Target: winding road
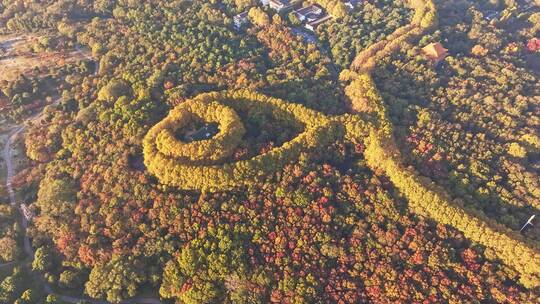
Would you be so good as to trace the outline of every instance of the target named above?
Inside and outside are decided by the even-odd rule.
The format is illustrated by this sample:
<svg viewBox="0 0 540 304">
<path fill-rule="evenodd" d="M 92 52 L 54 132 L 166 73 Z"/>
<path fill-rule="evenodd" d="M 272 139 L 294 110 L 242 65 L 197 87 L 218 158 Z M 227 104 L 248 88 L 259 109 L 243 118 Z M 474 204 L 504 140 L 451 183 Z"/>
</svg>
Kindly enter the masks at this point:
<svg viewBox="0 0 540 304">
<path fill-rule="evenodd" d="M 1 263 L 0 265 L 0 269 L 6 267 L 10 266 L 14 264 L 14 262 L 10 262 L 6 263 Z"/>
<path fill-rule="evenodd" d="M 7 169 L 6 178 L 6 188 L 9 195 L 10 205 L 17 208 L 21 216 L 22 229 L 23 233 L 23 250 L 33 261 L 35 253 L 31 245 L 31 241 L 26 232 L 28 225 L 28 221 L 24 215 L 20 207 L 20 202 L 18 202 L 11 182 L 15 174 L 13 155 L 14 151 L 13 147 L 15 142 L 22 134 L 30 123 L 40 122 L 44 114 L 45 107 L 40 111 L 19 124 L 14 126 L 10 131 L 4 147 L 3 154 Z M 67 303 L 71 303 L 75 304 L 83 301 L 94 304 L 109 304 L 110 302 L 85 298 L 81 298 L 55 293 L 51 285 L 46 282 L 42 276 L 36 273 L 36 277 L 37 281 L 41 282 L 44 290 L 46 294 L 55 294 L 59 300 Z M 120 302 L 124 304 L 160 304 L 161 300 L 154 298 L 136 297 Z M 94 61 L 95 67 L 94 75 L 99 74 L 99 64 L 92 57 L 81 50 L 80 46 L 76 45 L 75 50 L 88 60 Z M 58 105 L 63 99 L 59 97 L 50 105 Z M 11 261 L 10 263 L 0 264 L 0 268 L 15 264 Z"/>
</svg>

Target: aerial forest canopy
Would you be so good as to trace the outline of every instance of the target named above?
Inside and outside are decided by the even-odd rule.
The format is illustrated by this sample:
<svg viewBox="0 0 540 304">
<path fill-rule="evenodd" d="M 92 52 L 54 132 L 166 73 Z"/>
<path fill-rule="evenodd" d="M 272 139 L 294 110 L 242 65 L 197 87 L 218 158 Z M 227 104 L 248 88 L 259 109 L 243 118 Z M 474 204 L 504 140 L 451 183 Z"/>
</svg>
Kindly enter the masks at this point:
<svg viewBox="0 0 540 304">
<path fill-rule="evenodd" d="M 301 106 L 247 91 L 215 93 L 203 94 L 178 106 L 163 120 L 149 131 L 143 143 L 145 160 L 148 170 L 159 178 L 162 183 L 176 186 L 182 189 L 197 190 L 229 190 L 242 185 L 252 185 L 259 179 L 281 170 L 287 164 L 298 160 L 302 153 L 308 153 L 318 147 L 323 147 L 335 140 L 339 132 L 336 124 L 322 114 Z M 241 116 L 251 121 L 250 126 L 256 128 L 260 125 L 259 117 L 273 118 L 273 123 L 280 124 L 288 128 L 302 130 L 292 139 L 284 143 L 250 159 L 234 161 L 233 153 L 239 146 L 245 131 L 244 125 L 236 111 L 242 112 Z M 219 133 L 213 138 L 187 143 L 175 138 L 174 133 L 176 128 L 190 122 L 190 116 L 197 116 L 206 122 L 216 122 L 219 126 Z M 247 141 L 246 146 L 254 144 Z"/>
<path fill-rule="evenodd" d="M 532 215 L 540 215 L 540 136 L 539 132 L 540 10 L 533 0 L 366 0 L 284 1 L 284 9 L 255 0 L 165 1 L 120 0 L 40 1 L 0 0 L 0 110 L 2 159 L 0 198 L 0 303 L 73 303 L 97 299 L 113 303 L 387 303 L 536 303 L 540 295 L 540 225 Z M 37 59 L 43 65 L 21 69 Z"/>
</svg>

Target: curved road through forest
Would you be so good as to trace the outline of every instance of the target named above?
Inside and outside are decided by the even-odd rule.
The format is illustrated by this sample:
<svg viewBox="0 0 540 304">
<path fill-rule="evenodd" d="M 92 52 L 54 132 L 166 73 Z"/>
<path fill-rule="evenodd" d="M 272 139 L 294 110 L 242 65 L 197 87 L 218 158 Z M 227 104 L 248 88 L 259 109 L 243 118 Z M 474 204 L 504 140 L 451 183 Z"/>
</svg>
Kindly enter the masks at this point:
<svg viewBox="0 0 540 304">
<path fill-rule="evenodd" d="M 0 269 L 6 267 L 10 266 L 14 264 L 14 262 L 8 262 L 6 263 L 0 263 Z"/>
<path fill-rule="evenodd" d="M 23 122 L 13 127 L 10 132 L 4 147 L 3 156 L 7 167 L 6 180 L 6 188 L 8 192 L 11 206 L 16 207 L 19 211 L 22 220 L 23 242 L 23 248 L 25 253 L 33 259 L 35 254 L 31 244 L 30 239 L 26 233 L 28 222 L 24 215 L 16 198 L 14 189 L 11 182 L 15 174 L 13 162 L 13 146 L 18 137 L 25 131 L 29 122 L 40 122 L 44 114 L 44 108 Z M 36 279 L 42 283 L 44 291 L 48 294 L 56 294 L 57 298 L 62 301 L 75 304 L 84 301 L 94 304 L 110 304 L 106 301 L 93 300 L 86 298 L 79 298 L 55 293 L 50 285 L 44 279 L 41 275 L 37 274 Z M 120 303 L 129 304 L 161 304 L 160 300 L 156 298 L 149 298 L 138 297 L 123 301 Z M 75 48 L 77 53 L 81 53 L 88 60 L 93 61 L 92 57 L 84 53 L 78 45 Z M 94 62 L 95 66 L 94 76 L 99 73 L 99 64 Z M 54 101 L 51 105 L 58 105 L 62 100 L 62 96 Z M 10 263 L 0 264 L 0 268 L 15 264 L 12 262 Z"/>
</svg>

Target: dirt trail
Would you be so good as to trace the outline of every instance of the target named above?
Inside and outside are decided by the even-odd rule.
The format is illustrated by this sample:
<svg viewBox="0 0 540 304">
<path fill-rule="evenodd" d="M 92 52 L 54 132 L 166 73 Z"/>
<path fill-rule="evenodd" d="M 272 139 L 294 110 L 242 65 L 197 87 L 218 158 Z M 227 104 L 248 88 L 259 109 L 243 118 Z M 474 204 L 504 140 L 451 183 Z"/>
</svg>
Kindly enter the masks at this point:
<svg viewBox="0 0 540 304">
<path fill-rule="evenodd" d="M 4 263 L 0 264 L 0 269 L 6 267 L 10 266 L 14 264 L 14 262 L 7 262 L 9 263 Z"/>
<path fill-rule="evenodd" d="M 90 58 L 89 51 L 83 51 L 76 45 L 75 50 L 69 51 L 59 50 L 61 51 L 54 51 L 34 53 L 25 50 L 25 45 L 29 44 L 39 37 L 35 35 L 23 35 L 21 36 L 0 36 L 0 80 L 11 80 L 16 79 L 18 75 L 31 73 L 36 67 L 41 68 L 58 64 L 62 64 Z"/>
</svg>

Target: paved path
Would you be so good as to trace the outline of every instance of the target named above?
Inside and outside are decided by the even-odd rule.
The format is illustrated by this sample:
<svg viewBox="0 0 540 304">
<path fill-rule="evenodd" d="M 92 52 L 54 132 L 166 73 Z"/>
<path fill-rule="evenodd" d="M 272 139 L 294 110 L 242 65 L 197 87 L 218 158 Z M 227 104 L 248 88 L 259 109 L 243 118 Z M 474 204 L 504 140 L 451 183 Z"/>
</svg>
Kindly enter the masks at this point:
<svg viewBox="0 0 540 304">
<path fill-rule="evenodd" d="M 0 265 L 0 269 L 6 267 L 8 267 L 14 264 L 16 262 L 10 262 L 6 263 L 1 263 Z"/>
</svg>

